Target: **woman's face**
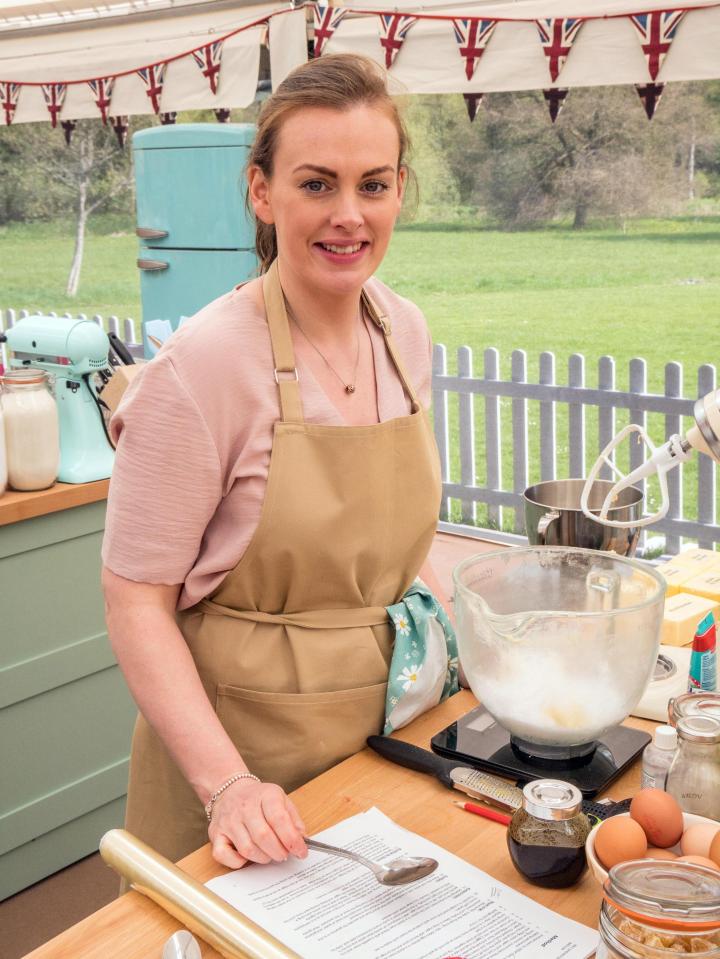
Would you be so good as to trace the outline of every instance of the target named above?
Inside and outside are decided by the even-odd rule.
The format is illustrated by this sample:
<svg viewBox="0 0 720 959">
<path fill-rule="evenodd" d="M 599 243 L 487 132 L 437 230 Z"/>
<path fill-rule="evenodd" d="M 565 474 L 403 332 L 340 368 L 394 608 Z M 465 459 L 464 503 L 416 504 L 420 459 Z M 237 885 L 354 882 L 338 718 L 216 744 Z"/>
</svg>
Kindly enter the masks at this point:
<svg viewBox="0 0 720 959">
<path fill-rule="evenodd" d="M 256 166 L 249 170 L 250 195 L 257 218 L 275 225 L 280 261 L 284 270 L 292 273 L 296 282 L 339 295 L 357 292 L 382 261 L 401 205 L 406 170 L 398 171 L 399 139 L 395 125 L 382 109 L 362 104 L 344 111 L 314 107 L 297 110 L 282 123 L 275 151 L 272 177 L 268 180 Z"/>
</svg>

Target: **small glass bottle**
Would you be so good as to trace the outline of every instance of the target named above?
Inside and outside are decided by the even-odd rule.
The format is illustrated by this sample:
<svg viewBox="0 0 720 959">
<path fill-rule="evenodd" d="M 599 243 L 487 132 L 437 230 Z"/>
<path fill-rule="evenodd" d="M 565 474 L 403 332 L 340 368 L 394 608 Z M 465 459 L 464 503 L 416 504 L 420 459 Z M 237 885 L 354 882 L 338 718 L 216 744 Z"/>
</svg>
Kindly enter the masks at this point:
<svg viewBox="0 0 720 959">
<path fill-rule="evenodd" d="M 613 867 L 605 884 L 599 923 L 600 940 L 595 959 L 672 959 L 690 954 L 700 959 L 720 959 L 720 872 L 698 864 L 675 861 L 659 861 L 643 859 L 624 862 Z"/>
<path fill-rule="evenodd" d="M 2 405 L 5 431 L 9 485 L 15 490 L 28 491 L 46 489 L 56 481 L 60 459 L 58 408 L 50 388 L 51 378 L 46 371 L 29 367 L 8 371 L 2 377 Z"/>
<path fill-rule="evenodd" d="M 662 725 L 656 727 L 653 741 L 644 749 L 642 757 L 642 767 L 641 788 L 655 788 L 664 790 L 668 771 L 672 763 L 677 745 L 677 730 L 671 726 Z"/>
<path fill-rule="evenodd" d="M 508 846 L 513 863 L 518 871 L 531 883 L 548 888 L 564 888 L 578 881 L 586 865 L 585 842 L 591 828 L 588 818 L 582 811 L 582 796 L 577 787 L 565 782 L 545 779 L 531 782 L 524 787 L 522 805 L 514 814 L 507 830 Z"/>
<path fill-rule="evenodd" d="M 675 797 L 684 811 L 716 820 L 720 819 L 720 719 L 712 716 L 691 715 L 677 720 L 678 748 L 667 776 L 666 791 Z"/>
</svg>

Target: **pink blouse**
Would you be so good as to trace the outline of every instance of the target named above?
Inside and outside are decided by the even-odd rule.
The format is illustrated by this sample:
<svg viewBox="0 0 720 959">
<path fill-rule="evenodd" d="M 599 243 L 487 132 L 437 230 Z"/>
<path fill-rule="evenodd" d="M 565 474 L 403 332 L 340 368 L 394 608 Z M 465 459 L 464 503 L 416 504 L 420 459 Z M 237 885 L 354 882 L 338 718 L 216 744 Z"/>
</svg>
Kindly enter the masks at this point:
<svg viewBox="0 0 720 959">
<path fill-rule="evenodd" d="M 258 524 L 267 481 L 274 423 L 281 418 L 269 333 L 264 315 L 251 298 L 237 288 L 209 304 L 180 328 L 129 387 L 109 427 L 117 449 L 110 487 L 102 555 L 105 565 L 116 574 L 134 581 L 169 585 L 183 583 L 177 609 L 188 608 L 212 592 L 242 556 Z M 431 340 L 422 312 L 414 305 L 375 278 L 368 282 L 366 290 L 391 319 L 393 338 L 423 407 L 429 406 L 431 389 Z M 385 346 L 383 332 L 368 321 L 374 357 L 380 421 L 407 415 L 411 408 Z M 345 422 L 298 355 L 297 364 L 305 419 L 309 423 L 343 426 Z"/>
</svg>

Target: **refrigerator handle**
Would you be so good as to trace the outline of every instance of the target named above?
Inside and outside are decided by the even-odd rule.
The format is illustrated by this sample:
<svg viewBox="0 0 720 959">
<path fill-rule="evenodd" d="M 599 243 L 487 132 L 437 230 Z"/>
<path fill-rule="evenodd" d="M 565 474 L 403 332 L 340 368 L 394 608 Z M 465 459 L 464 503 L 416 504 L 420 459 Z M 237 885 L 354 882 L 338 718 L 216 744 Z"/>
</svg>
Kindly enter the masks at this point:
<svg viewBox="0 0 720 959">
<path fill-rule="evenodd" d="M 144 271 L 162 271 L 168 269 L 169 265 L 167 262 L 158 260 L 146 259 L 138 259 L 137 264 L 138 268 Z"/>
<path fill-rule="evenodd" d="M 137 227 L 135 232 L 138 237 L 142 239 L 160 239 L 169 236 L 168 231 L 153 229 L 154 228 Z"/>
</svg>

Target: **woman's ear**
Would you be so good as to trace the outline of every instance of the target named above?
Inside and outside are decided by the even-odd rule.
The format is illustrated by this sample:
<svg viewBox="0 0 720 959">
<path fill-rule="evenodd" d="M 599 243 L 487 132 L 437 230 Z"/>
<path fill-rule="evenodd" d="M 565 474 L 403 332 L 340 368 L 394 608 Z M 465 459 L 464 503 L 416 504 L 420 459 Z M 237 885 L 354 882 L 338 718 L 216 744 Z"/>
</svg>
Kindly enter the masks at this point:
<svg viewBox="0 0 720 959">
<path fill-rule="evenodd" d="M 267 224 L 274 224 L 270 201 L 270 183 L 258 165 L 249 166 L 247 171 L 248 193 L 255 215 L 258 219 Z"/>
<path fill-rule="evenodd" d="M 407 184 L 408 174 L 408 169 L 406 165 L 401 165 L 398 170 L 397 179 L 398 199 L 401 204 L 402 202 Z"/>
</svg>

